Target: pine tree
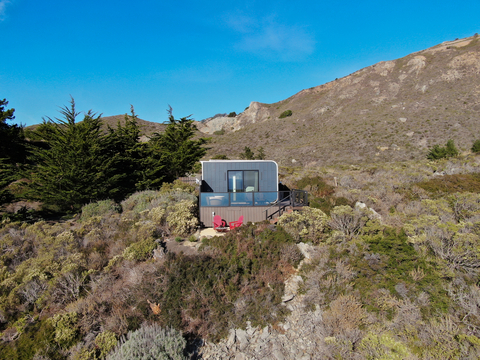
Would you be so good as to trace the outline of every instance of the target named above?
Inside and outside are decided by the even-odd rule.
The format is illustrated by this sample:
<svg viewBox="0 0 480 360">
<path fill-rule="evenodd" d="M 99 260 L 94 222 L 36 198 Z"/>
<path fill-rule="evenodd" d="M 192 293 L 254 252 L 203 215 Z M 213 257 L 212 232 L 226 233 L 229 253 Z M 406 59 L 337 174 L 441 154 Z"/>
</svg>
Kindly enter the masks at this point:
<svg viewBox="0 0 480 360">
<path fill-rule="evenodd" d="M 23 127 L 16 124 L 10 125 L 6 122 L 15 119 L 14 113 L 15 109 L 4 110 L 8 104 L 8 100 L 4 99 L 0 101 L 0 159 L 7 159 L 8 162 L 13 164 L 25 162 L 26 151 L 25 151 Z"/>
<path fill-rule="evenodd" d="M 76 211 L 85 203 L 105 198 L 107 191 L 107 186 L 105 182 L 105 168 L 107 163 L 102 142 L 104 138 L 100 130 L 101 124 L 100 117 L 90 111 L 85 114 L 82 122 L 76 123 L 76 118 L 80 113 L 76 112 L 75 103 L 72 97 L 70 107 L 65 107 L 60 110 L 65 119 L 55 119 L 47 118 L 33 134 L 37 139 L 46 143 L 49 148 L 45 149 L 37 147 L 32 148 L 34 162 L 36 166 L 32 175 L 32 182 L 31 187 L 35 196 L 42 200 L 46 205 L 53 205 L 62 211 Z"/>
<path fill-rule="evenodd" d="M 122 200 L 129 195 L 136 191 L 137 183 L 141 177 L 142 150 L 139 141 L 140 130 L 138 126 L 137 119 L 133 106 L 131 106 L 131 115 L 125 114 L 125 123 L 123 127 L 119 120 L 116 129 L 108 127 L 108 133 L 105 137 L 103 144 L 107 161 L 104 168 L 104 183 L 106 187 L 105 191 L 110 198 L 118 202 Z"/>
<path fill-rule="evenodd" d="M 207 142 L 207 138 L 202 138 L 194 139 L 197 129 L 193 121 L 189 116 L 176 120 L 172 113 L 172 109 L 170 106 L 168 110 L 169 116 L 169 122 L 164 133 L 160 134 L 156 133 L 150 141 L 150 157 L 158 161 L 160 167 L 156 170 L 164 174 L 163 181 L 167 182 L 171 182 L 180 177 L 184 176 L 188 173 L 194 171 L 197 163 L 205 154 L 206 150 L 204 146 Z"/>
<path fill-rule="evenodd" d="M 24 134 L 23 127 L 16 124 L 10 125 L 7 122 L 15 119 L 14 113 L 16 109 L 4 109 L 8 104 L 8 100 L 4 99 L 0 101 L 0 204 L 9 202 L 13 199 L 13 195 L 11 193 L 6 187 L 14 181 L 20 178 L 20 165 L 26 162 L 26 155 Z"/>
</svg>

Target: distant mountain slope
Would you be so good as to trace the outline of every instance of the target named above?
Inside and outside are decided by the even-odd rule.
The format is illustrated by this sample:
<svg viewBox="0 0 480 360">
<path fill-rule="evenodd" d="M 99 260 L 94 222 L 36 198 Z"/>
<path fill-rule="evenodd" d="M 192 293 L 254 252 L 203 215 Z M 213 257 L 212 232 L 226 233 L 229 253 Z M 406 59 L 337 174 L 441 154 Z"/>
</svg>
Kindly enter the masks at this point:
<svg viewBox="0 0 480 360">
<path fill-rule="evenodd" d="M 430 147 L 437 143 L 442 145 L 452 138 L 460 149 L 468 150 L 475 139 L 480 139 L 480 38 L 476 35 L 469 38 L 447 42 L 396 60 L 381 62 L 329 83 L 302 91 L 285 100 L 272 104 L 252 103 L 248 109 L 234 118 L 225 119 L 224 125 L 217 117 L 214 122 L 204 121 L 200 130 L 210 134 L 224 128 L 225 135 L 214 135 L 209 156 L 224 154 L 234 159 L 247 145 L 254 151 L 262 145 L 268 158 L 276 160 L 283 164 L 313 165 L 401 160 L 423 158 Z M 292 110 L 292 115 L 283 118 L 279 116 L 287 110 Z"/>
</svg>

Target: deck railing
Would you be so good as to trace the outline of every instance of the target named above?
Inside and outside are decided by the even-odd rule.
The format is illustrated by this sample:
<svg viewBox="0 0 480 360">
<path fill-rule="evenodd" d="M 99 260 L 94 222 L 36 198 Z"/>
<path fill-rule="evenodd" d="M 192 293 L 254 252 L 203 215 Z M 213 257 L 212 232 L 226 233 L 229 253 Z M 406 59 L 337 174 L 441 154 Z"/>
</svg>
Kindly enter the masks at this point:
<svg viewBox="0 0 480 360">
<path fill-rule="evenodd" d="M 267 206 L 278 201 L 279 195 L 280 192 L 202 192 L 200 195 L 200 207 L 221 207 L 244 206 Z"/>
<path fill-rule="evenodd" d="M 280 216 L 285 210 L 288 207 L 294 208 L 308 205 L 308 193 L 303 190 L 290 190 L 286 191 L 264 192 L 202 192 L 199 197 L 200 207 L 234 207 L 269 206 L 265 211 L 265 219 L 270 219 L 276 216 Z"/>
</svg>

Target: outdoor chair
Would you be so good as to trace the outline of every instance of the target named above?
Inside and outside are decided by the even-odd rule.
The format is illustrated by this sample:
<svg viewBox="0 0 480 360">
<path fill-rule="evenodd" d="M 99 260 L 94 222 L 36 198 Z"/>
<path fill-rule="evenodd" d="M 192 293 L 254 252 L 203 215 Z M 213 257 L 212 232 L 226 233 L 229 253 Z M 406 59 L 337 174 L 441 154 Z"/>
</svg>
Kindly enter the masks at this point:
<svg viewBox="0 0 480 360">
<path fill-rule="evenodd" d="M 233 229 L 241 226 L 243 223 L 244 216 L 242 215 L 241 215 L 238 220 L 239 221 L 234 221 L 229 223 L 230 230 L 231 229 Z"/>
<path fill-rule="evenodd" d="M 230 230 L 225 221 L 224 219 L 223 221 L 220 215 L 215 215 L 213 220 L 214 230 L 215 230 L 219 232 L 226 232 Z"/>
</svg>

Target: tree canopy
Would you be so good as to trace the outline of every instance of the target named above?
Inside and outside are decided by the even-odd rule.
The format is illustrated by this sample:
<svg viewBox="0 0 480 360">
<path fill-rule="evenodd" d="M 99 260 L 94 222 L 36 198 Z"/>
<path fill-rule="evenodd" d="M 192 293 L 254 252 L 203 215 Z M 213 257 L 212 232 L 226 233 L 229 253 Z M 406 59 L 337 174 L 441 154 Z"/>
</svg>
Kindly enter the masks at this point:
<svg viewBox="0 0 480 360">
<path fill-rule="evenodd" d="M 132 106 L 130 115 L 125 115 L 124 126 L 119 121 L 116 128 L 109 127 L 103 131 L 101 117 L 91 111 L 86 112 L 81 122 L 75 121 L 80 114 L 76 109 L 73 97 L 69 106 L 63 107 L 60 111 L 62 118 L 46 118 L 43 122 L 32 134 L 33 139 L 45 146 L 32 146 L 32 161 L 34 165 L 31 175 L 31 195 L 57 210 L 64 211 L 76 211 L 83 205 L 89 202 L 106 199 L 120 201 L 137 190 L 158 189 L 165 182 L 171 182 L 177 178 L 193 171 L 198 161 L 207 152 L 203 146 L 207 140 L 202 138 L 194 139 L 196 127 L 188 117 L 176 121 L 169 108 L 169 123 L 164 133 L 154 135 L 148 143 L 139 143 L 140 131 L 137 122 L 137 117 Z"/>
</svg>

